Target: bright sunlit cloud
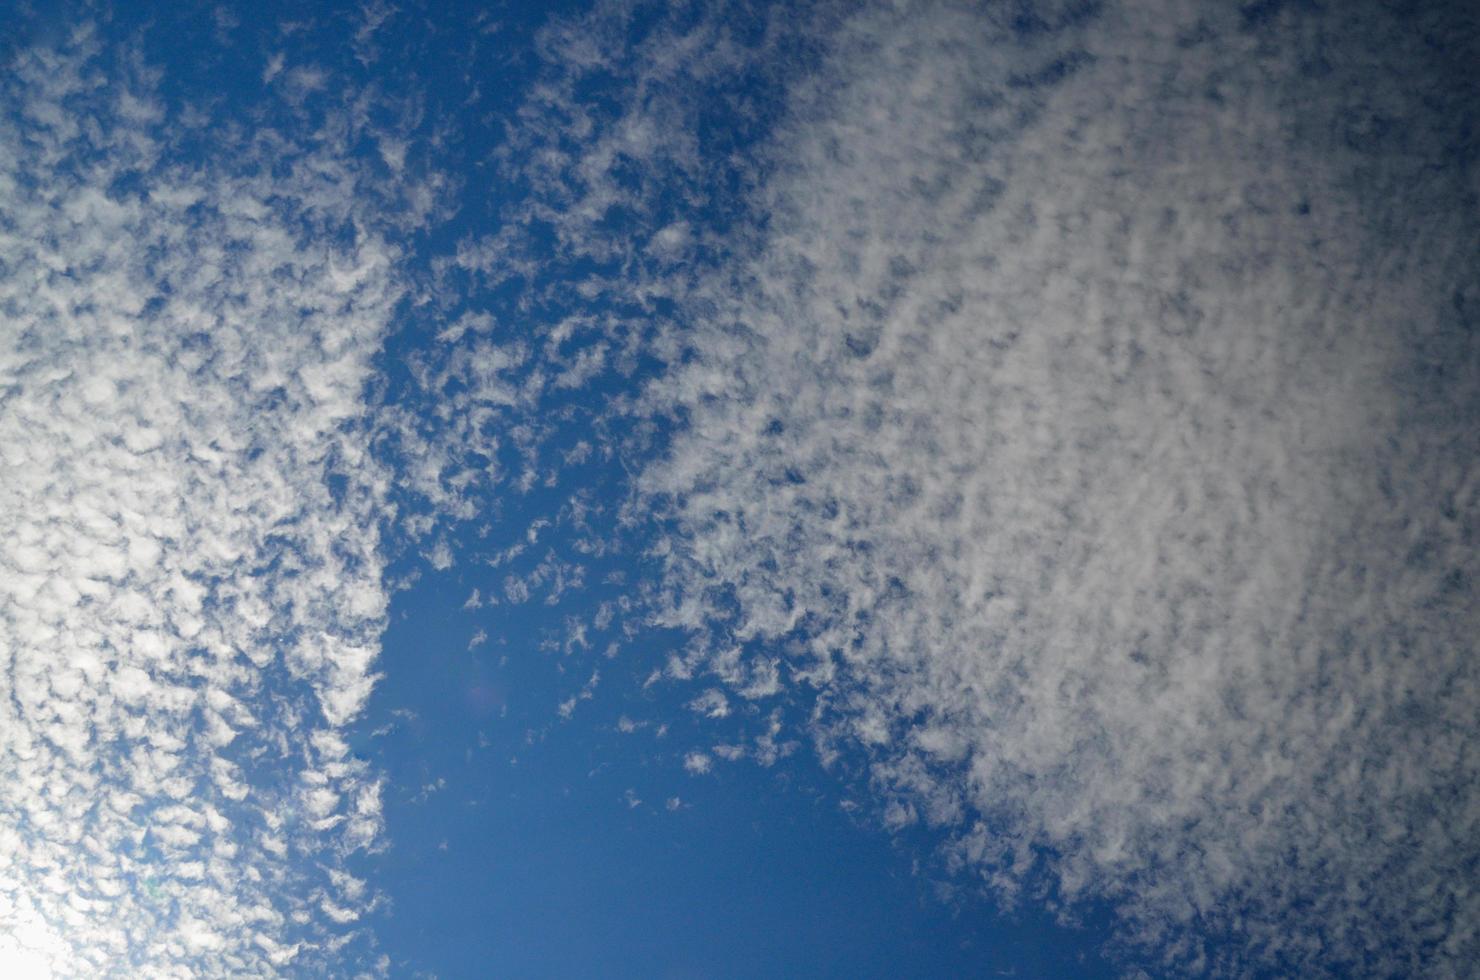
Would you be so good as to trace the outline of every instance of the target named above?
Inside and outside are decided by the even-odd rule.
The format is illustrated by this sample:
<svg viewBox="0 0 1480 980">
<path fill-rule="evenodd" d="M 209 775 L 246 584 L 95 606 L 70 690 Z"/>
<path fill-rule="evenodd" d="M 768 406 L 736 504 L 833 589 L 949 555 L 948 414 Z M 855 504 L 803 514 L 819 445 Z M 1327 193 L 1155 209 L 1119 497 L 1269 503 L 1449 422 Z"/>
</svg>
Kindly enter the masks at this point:
<svg viewBox="0 0 1480 980">
<path fill-rule="evenodd" d="M 19 909 L 12 907 L 0 912 L 0 921 L 5 922 L 4 931 L 0 931 L 0 976 L 17 980 L 54 980 L 55 975 L 50 964 L 62 953 L 62 942 L 49 930 L 35 922 L 26 922 Z"/>
</svg>

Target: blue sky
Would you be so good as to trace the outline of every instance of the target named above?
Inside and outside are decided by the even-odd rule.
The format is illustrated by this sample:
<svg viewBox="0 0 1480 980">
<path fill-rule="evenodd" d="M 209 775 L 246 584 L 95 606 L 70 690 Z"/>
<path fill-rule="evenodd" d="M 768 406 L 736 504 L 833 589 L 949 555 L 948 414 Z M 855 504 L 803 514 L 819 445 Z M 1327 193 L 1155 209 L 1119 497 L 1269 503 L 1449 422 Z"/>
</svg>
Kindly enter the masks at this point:
<svg viewBox="0 0 1480 980">
<path fill-rule="evenodd" d="M 1479 956 L 1476 533 L 1480 509 L 1476 25 L 1460 6 L 1147 3 L 714 3 L 4 5 L 0 20 L 0 762 L 0 974 L 11 976 L 769 977 L 1464 976 Z"/>
</svg>

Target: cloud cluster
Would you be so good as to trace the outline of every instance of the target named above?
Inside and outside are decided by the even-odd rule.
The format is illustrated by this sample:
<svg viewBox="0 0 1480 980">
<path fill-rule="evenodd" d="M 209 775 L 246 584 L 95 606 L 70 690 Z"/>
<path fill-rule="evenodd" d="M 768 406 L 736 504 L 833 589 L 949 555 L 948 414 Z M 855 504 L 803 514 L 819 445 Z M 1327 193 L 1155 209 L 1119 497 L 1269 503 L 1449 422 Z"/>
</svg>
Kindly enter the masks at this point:
<svg viewBox="0 0 1480 980">
<path fill-rule="evenodd" d="M 265 127 L 249 133 L 221 125 L 199 106 L 169 106 L 156 95 L 156 80 L 128 50 L 109 49 L 84 28 L 58 47 L 24 50 L 7 61 L 0 96 L 0 657 L 0 910 L 12 956 L 47 967 L 54 976 L 248 976 L 314 969 L 349 939 L 372 891 L 345 869 L 345 858 L 375 844 L 380 826 L 380 778 L 350 752 L 341 732 L 366 702 L 386 607 L 377 537 L 386 480 L 367 455 L 362 390 L 400 292 L 396 252 L 359 212 L 361 176 L 335 155 Z"/>
<path fill-rule="evenodd" d="M 551 19 L 533 34 L 535 66 L 520 96 L 482 119 L 468 146 L 487 146 L 462 194 L 454 246 L 427 258 L 429 271 L 418 316 L 395 355 L 408 369 L 403 383 L 389 382 L 377 429 L 377 449 L 395 468 L 399 527 L 438 573 L 457 566 L 481 591 L 472 605 L 571 607 L 571 598 L 633 591 L 606 576 L 624 577 L 646 526 L 622 526 L 612 501 L 622 499 L 632 462 L 650 451 L 657 426 L 629 411 L 636 392 L 672 353 L 672 298 L 687 291 L 695 260 L 720 248 L 718 229 L 734 205 L 735 162 L 713 140 L 743 141 L 762 123 L 768 58 L 786 53 L 772 29 L 780 17 L 734 3 L 679 10 L 646 4 L 614 3 Z M 641 625 L 626 594 L 618 605 L 566 615 L 564 651 L 593 645 L 609 658 Z M 573 688 L 560 711 L 567 716 L 582 695 Z M 484 129 L 504 131 L 494 145 L 480 144 Z M 474 58 L 468 73 L 475 78 L 484 65 Z"/>
<path fill-rule="evenodd" d="M 892 822 L 949 825 L 956 858 L 1009 897 L 1047 882 L 1058 899 L 1107 898 L 1118 904 L 1127 941 L 1162 952 L 1176 970 L 1461 974 L 1480 957 L 1480 768 L 1475 753 L 1480 690 L 1475 583 L 1480 572 L 1480 348 L 1476 347 L 1474 103 L 1461 79 L 1476 37 L 1442 11 L 1403 21 L 1362 3 L 1335 16 L 1263 3 L 1241 13 L 1196 3 L 977 5 L 922 2 L 859 12 L 831 39 L 826 69 L 794 90 L 791 120 L 776 134 L 754 202 L 767 223 L 686 301 L 693 331 L 679 365 L 652 388 L 650 409 L 684 423 L 665 458 L 642 473 L 643 503 L 670 519 L 664 624 L 696 631 L 710 670 L 739 687 L 749 664 L 785 653 L 784 684 L 815 696 L 812 732 L 824 754 L 863 749 Z"/>
</svg>

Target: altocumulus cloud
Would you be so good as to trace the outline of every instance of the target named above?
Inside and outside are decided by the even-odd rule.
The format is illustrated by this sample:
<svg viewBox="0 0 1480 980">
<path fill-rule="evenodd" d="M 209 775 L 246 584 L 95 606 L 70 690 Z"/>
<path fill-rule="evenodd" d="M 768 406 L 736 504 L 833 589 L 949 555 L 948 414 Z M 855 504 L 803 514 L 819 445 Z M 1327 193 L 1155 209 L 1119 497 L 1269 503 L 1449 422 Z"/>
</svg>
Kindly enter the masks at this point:
<svg viewBox="0 0 1480 980">
<path fill-rule="evenodd" d="M 811 731 L 824 755 L 863 750 L 889 822 L 949 826 L 953 859 L 1010 898 L 1019 894 L 1114 900 L 1130 947 L 1160 951 L 1175 971 L 1461 975 L 1479 961 L 1480 766 L 1477 762 L 1476 535 L 1480 425 L 1475 314 L 1474 102 L 1461 82 L 1474 28 L 1442 14 L 1402 18 L 1362 3 L 1330 15 L 1264 3 L 1241 13 L 1206 4 L 976 5 L 922 2 L 857 12 L 828 43 L 825 69 L 800 85 L 753 183 L 758 224 L 739 258 L 695 287 L 685 361 L 651 388 L 649 407 L 683 421 L 667 456 L 640 477 L 646 502 L 669 517 L 665 622 L 701 634 L 675 677 L 706 667 L 741 692 L 785 650 L 784 684 L 813 696 Z"/>
<path fill-rule="evenodd" d="M 886 822 L 946 827 L 950 859 L 1007 898 L 1112 899 L 1127 943 L 1186 970 L 1459 974 L 1479 957 L 1476 631 L 1477 391 L 1473 105 L 1459 92 L 1472 32 L 1353 5 L 1338 18 L 1268 2 L 1225 14 L 1205 3 L 790 7 L 738 30 L 725 7 L 683 10 L 635 43 L 628 5 L 548 26 L 536 44 L 547 66 L 495 153 L 489 225 L 432 262 L 422 306 L 440 330 L 371 418 L 363 393 L 405 285 L 397 232 L 436 219 L 440 190 L 406 133 L 376 130 L 371 93 L 339 99 L 330 73 L 275 57 L 262 76 L 283 101 L 250 131 L 221 125 L 212 107 L 168 105 L 139 60 L 78 33 L 68 44 L 13 57 L 0 88 L 0 884 L 1 963 L 44 965 L 57 975 L 252 975 L 377 967 L 356 922 L 378 899 L 348 864 L 380 839 L 380 777 L 349 751 L 344 733 L 368 696 L 386 606 L 379 530 L 390 516 L 438 570 L 466 557 L 445 534 L 486 517 L 487 498 L 560 488 L 552 522 L 577 532 L 566 558 L 540 542 L 552 515 L 539 514 L 492 559 L 509 603 L 582 588 L 586 564 L 660 526 L 659 579 L 634 583 L 619 629 L 644 596 L 696 641 L 666 668 L 703 724 L 763 724 L 753 748 L 725 742 L 681 755 L 696 777 L 748 754 L 769 765 L 797 744 L 784 705 L 811 705 L 807 730 L 825 758 L 867 759 Z M 590 456 L 625 470 L 673 432 L 660 460 L 634 464 L 639 495 L 618 535 L 581 468 Z M 593 101 L 588 82 L 616 71 L 619 82 Z M 374 15 L 356 50 L 374 60 Z M 591 645 L 576 622 L 564 651 Z M 369 138 L 381 163 L 349 152 Z"/>
<path fill-rule="evenodd" d="M 248 133 L 216 125 L 206 110 L 166 107 L 150 74 L 126 51 L 106 51 L 83 29 L 61 47 L 22 52 L 7 64 L 0 103 L 0 561 L 0 911 L 11 939 L 4 955 L 68 976 L 241 976 L 305 970 L 353 937 L 353 922 L 375 899 L 345 868 L 345 857 L 375 846 L 381 823 L 379 778 L 349 752 L 342 730 L 364 703 L 386 607 L 376 533 L 385 484 L 364 454 L 362 387 L 400 292 L 393 249 L 360 218 L 356 175 L 321 143 L 301 146 L 266 126 Z"/>
</svg>

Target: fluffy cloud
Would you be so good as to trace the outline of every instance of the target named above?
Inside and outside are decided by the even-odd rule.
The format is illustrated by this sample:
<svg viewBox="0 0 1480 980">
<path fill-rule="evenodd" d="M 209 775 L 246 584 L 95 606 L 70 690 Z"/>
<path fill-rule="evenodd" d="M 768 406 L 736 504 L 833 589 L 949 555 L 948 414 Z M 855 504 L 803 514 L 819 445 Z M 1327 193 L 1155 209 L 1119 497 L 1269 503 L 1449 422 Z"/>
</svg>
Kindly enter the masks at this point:
<svg viewBox="0 0 1480 980">
<path fill-rule="evenodd" d="M 14 957 L 46 965 L 55 976 L 248 976 L 302 969 L 346 940 L 348 924 L 373 898 L 338 866 L 347 854 L 373 845 L 380 827 L 379 777 L 351 755 L 338 731 L 360 711 L 374 679 L 372 668 L 386 606 L 376 539 L 384 486 L 366 453 L 361 392 L 399 292 L 395 252 L 358 214 L 356 174 L 332 154 L 299 145 L 268 128 L 247 135 L 212 125 L 207 113 L 169 109 L 129 54 L 106 51 L 84 29 L 59 48 L 26 50 L 7 62 L 0 99 L 0 535 L 0 910 Z"/>
<path fill-rule="evenodd" d="M 1480 901 L 1471 884 L 1480 838 L 1480 776 L 1474 754 L 1480 671 L 1475 654 L 1480 377 L 1474 333 L 1475 184 L 1463 153 L 1477 109 L 1457 84 L 1469 35 L 1440 16 L 1398 22 L 1364 4 L 1331 16 L 1264 5 L 1240 15 L 1192 4 L 1000 6 L 917 3 L 858 13 L 833 38 L 825 71 L 801 86 L 757 182 L 755 211 L 768 216 L 738 261 L 696 287 L 685 363 L 654 386 L 650 409 L 684 423 L 665 459 L 642 474 L 644 502 L 668 516 L 666 624 L 706 633 L 710 673 L 746 684 L 740 665 L 786 651 L 785 684 L 815 695 L 813 733 L 824 753 L 864 750 L 893 825 L 924 819 L 952 828 L 952 854 L 1008 897 L 1047 884 L 1061 899 L 1114 899 L 1127 941 L 1163 951 L 1174 968 L 1238 972 L 1260 962 L 1291 971 L 1458 975 L 1480 957 Z"/>
</svg>

